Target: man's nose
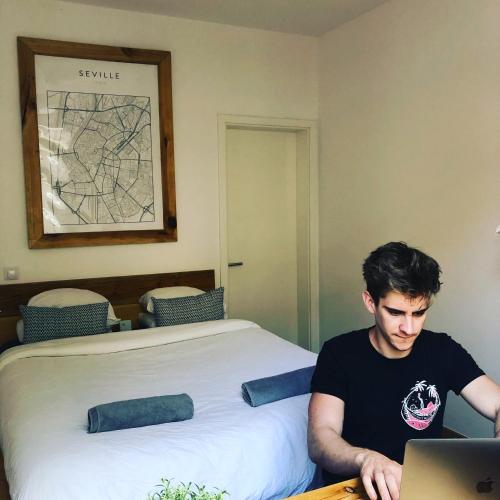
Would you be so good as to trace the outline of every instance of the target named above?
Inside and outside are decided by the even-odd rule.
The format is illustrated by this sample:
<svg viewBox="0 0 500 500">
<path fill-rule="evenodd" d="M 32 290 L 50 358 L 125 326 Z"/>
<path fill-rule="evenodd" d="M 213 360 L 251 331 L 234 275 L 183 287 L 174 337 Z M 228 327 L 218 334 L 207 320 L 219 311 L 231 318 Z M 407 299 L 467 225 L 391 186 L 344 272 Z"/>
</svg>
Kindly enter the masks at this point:
<svg viewBox="0 0 500 500">
<path fill-rule="evenodd" d="M 410 316 L 404 316 L 404 318 L 402 324 L 400 328 L 402 332 L 408 335 L 412 335 L 416 333 L 415 327 L 415 323 L 414 319 L 412 315 L 408 315 Z"/>
</svg>

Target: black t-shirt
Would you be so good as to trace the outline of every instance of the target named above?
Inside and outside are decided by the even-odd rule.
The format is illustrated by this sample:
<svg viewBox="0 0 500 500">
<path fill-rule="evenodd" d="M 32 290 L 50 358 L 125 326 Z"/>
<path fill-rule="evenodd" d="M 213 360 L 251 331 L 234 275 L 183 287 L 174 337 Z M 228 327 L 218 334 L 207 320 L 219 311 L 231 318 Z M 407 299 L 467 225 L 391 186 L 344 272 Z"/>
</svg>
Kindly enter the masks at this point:
<svg viewBox="0 0 500 500">
<path fill-rule="evenodd" d="M 406 441 L 410 439 L 441 437 L 445 405 L 448 391 L 453 390 L 457 395 L 470 382 L 484 373 L 465 349 L 446 334 L 423 330 L 417 338 L 409 355 L 399 359 L 389 359 L 380 354 L 372 345 L 369 339 L 369 328 L 334 337 L 325 343 L 319 355 L 311 386 L 311 391 L 336 396 L 345 402 L 342 436 L 350 445 L 377 451 L 402 464 Z M 325 480 L 332 482 L 343 479 L 324 471 Z"/>
</svg>

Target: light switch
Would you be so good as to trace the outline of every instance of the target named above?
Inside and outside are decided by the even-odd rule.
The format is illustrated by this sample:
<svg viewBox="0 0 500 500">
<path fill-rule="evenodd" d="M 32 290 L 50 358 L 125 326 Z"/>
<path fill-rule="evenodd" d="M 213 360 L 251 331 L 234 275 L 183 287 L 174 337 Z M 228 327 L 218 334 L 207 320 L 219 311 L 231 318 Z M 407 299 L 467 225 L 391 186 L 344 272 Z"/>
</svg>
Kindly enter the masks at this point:
<svg viewBox="0 0 500 500">
<path fill-rule="evenodd" d="M 4 267 L 3 269 L 4 273 L 4 280 L 18 280 L 19 278 L 19 267 L 17 266 L 13 266 L 11 267 Z"/>
</svg>

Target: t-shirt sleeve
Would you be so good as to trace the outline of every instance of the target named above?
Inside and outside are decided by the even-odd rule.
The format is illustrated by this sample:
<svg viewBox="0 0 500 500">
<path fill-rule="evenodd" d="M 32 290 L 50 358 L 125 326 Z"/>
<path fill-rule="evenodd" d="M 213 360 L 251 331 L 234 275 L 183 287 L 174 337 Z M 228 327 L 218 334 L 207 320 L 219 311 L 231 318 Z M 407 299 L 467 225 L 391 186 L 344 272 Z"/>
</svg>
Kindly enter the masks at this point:
<svg viewBox="0 0 500 500">
<path fill-rule="evenodd" d="M 332 395 L 346 401 L 347 393 L 347 375 L 341 364 L 338 360 L 331 345 L 327 343 L 323 347 L 318 357 L 316 366 L 311 383 L 311 392 L 315 392 Z"/>
<path fill-rule="evenodd" d="M 449 379 L 450 387 L 458 396 L 463 388 L 478 377 L 484 375 L 484 371 L 480 368 L 470 354 L 458 343 L 449 337 L 448 353 Z"/>
</svg>

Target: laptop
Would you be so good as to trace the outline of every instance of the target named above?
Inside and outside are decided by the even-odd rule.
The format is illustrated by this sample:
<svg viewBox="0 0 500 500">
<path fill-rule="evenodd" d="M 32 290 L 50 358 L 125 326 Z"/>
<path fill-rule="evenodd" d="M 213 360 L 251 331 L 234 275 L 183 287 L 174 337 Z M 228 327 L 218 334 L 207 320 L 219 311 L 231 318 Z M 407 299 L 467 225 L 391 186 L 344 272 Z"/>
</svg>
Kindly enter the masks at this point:
<svg viewBox="0 0 500 500">
<path fill-rule="evenodd" d="M 500 439 L 425 439 L 411 440 L 406 443 L 400 496 L 400 500 L 500 500 Z"/>
</svg>

